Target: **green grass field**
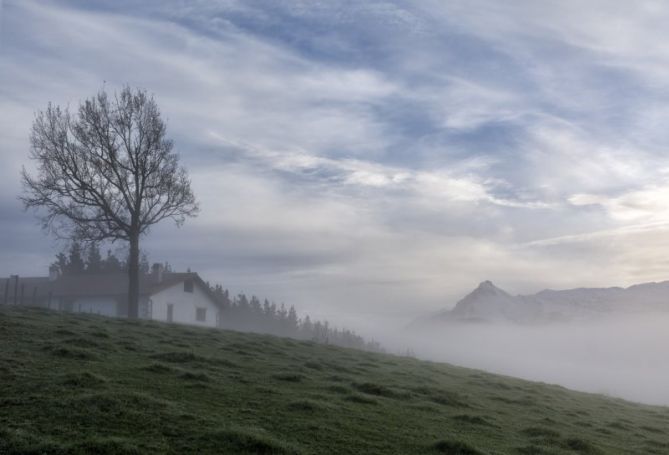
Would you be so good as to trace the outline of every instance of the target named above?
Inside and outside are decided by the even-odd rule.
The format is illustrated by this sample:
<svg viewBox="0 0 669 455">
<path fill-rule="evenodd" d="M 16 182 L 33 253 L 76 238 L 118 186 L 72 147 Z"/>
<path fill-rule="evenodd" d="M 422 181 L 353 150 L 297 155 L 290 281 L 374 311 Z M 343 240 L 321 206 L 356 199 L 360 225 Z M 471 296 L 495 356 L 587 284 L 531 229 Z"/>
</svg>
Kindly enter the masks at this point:
<svg viewBox="0 0 669 455">
<path fill-rule="evenodd" d="M 669 454 L 669 408 L 647 406 L 447 365 L 254 334 L 210 330 L 148 322 L 135 322 L 22 308 L 0 307 L 0 454 L 138 453 L 336 454 Z"/>
</svg>

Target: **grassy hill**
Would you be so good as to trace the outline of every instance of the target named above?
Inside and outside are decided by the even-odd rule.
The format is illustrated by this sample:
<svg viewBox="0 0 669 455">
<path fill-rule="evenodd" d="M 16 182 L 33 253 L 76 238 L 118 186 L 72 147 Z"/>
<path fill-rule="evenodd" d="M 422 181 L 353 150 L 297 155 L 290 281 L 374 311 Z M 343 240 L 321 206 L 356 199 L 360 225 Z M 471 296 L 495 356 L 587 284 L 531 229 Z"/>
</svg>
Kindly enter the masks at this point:
<svg viewBox="0 0 669 455">
<path fill-rule="evenodd" d="M 0 307 L 0 453 L 42 454 L 106 453 L 363 454 L 614 454 L 669 453 L 669 408 L 646 406 L 446 365 L 265 336 L 145 322 L 135 322 L 20 308 Z"/>
</svg>

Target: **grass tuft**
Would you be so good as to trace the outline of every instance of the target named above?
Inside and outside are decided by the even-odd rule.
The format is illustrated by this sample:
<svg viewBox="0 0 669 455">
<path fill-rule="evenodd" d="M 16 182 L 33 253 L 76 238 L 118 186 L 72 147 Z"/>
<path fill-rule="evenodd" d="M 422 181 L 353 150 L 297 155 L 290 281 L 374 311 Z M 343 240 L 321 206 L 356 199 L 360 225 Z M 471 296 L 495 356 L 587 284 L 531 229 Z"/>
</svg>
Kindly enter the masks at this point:
<svg viewBox="0 0 669 455">
<path fill-rule="evenodd" d="M 190 351 L 175 351 L 171 352 L 167 352 L 155 354 L 151 355 L 151 358 L 167 362 L 176 363 L 191 363 L 206 360 Z"/>
<path fill-rule="evenodd" d="M 370 382 L 366 382 L 362 383 L 354 383 L 353 386 L 359 391 L 366 394 L 383 397 L 392 398 L 396 398 L 400 396 L 397 392 L 392 389 L 381 384 L 374 383 Z"/>
<path fill-rule="evenodd" d="M 191 372 L 187 371 L 179 375 L 179 379 L 180 378 L 184 380 L 191 381 L 210 382 L 210 378 L 206 373 L 198 372 Z"/>
<path fill-rule="evenodd" d="M 444 440 L 440 440 L 432 446 L 439 453 L 449 455 L 483 455 L 483 452 L 480 451 L 466 443 L 459 441 Z"/>
<path fill-rule="evenodd" d="M 378 404 L 378 401 L 370 397 L 359 394 L 353 394 L 347 395 L 344 399 L 351 402 L 360 404 L 373 405 Z"/>
<path fill-rule="evenodd" d="M 557 452 L 535 445 L 529 445 L 525 446 L 516 448 L 515 452 L 520 455 L 555 455 Z"/>
<path fill-rule="evenodd" d="M 198 436 L 196 443 L 200 452 L 211 453 L 226 453 L 242 455 L 300 455 L 300 451 L 259 431 L 236 429 L 226 429 L 205 433 Z M 192 446 L 187 446 L 182 453 L 189 452 Z"/>
<path fill-rule="evenodd" d="M 97 388 L 107 383 L 107 379 L 103 376 L 86 371 L 78 373 L 68 373 L 63 377 L 62 384 L 69 387 L 88 388 Z"/>
<path fill-rule="evenodd" d="M 162 363 L 156 362 L 154 362 L 142 368 L 145 372 L 146 371 L 154 373 L 161 374 L 171 373 L 176 371 L 175 369 L 169 366 Z"/>
<path fill-rule="evenodd" d="M 536 427 L 528 427 L 522 430 L 523 434 L 532 438 L 541 438 L 556 439 L 560 437 L 560 433 L 554 430 L 542 427 Z"/>
<path fill-rule="evenodd" d="M 439 388 L 429 387 L 419 387 L 411 389 L 416 393 L 428 399 L 428 400 L 441 405 L 455 407 L 465 408 L 469 407 L 466 398 L 455 392 Z"/>
<path fill-rule="evenodd" d="M 295 373 L 279 373 L 272 375 L 272 378 L 279 381 L 288 382 L 292 382 L 296 383 L 303 382 L 305 378 L 305 376 L 301 374 Z"/>
<path fill-rule="evenodd" d="M 566 448 L 574 451 L 581 454 L 590 454 L 592 455 L 601 454 L 602 452 L 590 442 L 580 438 L 569 438 L 563 442 L 562 446 Z"/>
<path fill-rule="evenodd" d="M 59 346 L 61 347 L 48 347 L 47 350 L 49 352 L 55 357 L 66 359 L 83 360 L 97 360 L 98 356 L 91 352 L 87 350 L 78 348 Z"/>
<path fill-rule="evenodd" d="M 326 407 L 317 402 L 312 400 L 305 399 L 303 400 L 299 400 L 288 403 L 287 408 L 292 411 L 305 412 L 309 413 L 319 411 L 325 410 Z"/>
<path fill-rule="evenodd" d="M 143 452 L 135 445 L 123 438 L 113 437 L 95 437 L 77 443 L 70 447 L 71 453 L 78 454 L 113 455 L 141 455 Z"/>
<path fill-rule="evenodd" d="M 480 416 L 473 415 L 461 414 L 462 415 L 457 415 L 453 417 L 454 420 L 471 425 L 490 426 L 495 426 L 484 418 Z"/>
</svg>

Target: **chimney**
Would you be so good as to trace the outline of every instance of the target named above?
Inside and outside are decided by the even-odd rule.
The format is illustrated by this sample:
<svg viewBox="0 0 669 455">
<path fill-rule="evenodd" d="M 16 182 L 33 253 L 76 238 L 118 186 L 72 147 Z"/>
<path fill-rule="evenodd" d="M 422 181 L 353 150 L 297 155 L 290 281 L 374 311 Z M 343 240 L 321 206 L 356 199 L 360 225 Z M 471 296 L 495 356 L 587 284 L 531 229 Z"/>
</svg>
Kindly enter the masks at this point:
<svg viewBox="0 0 669 455">
<path fill-rule="evenodd" d="M 57 280 L 60 276 L 60 272 L 59 268 L 55 265 L 51 265 L 49 268 L 49 281 L 53 282 Z"/>
<path fill-rule="evenodd" d="M 153 283 L 158 283 L 162 282 L 164 269 L 163 265 L 159 263 L 154 263 L 151 270 L 151 279 Z"/>
</svg>

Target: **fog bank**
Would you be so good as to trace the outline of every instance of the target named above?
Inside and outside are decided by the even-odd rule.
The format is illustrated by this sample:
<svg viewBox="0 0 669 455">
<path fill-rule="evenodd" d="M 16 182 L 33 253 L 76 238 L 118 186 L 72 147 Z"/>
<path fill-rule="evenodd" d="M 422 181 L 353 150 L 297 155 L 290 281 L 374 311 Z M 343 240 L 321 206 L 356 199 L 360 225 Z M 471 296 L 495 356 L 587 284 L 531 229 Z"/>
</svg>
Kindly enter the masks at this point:
<svg viewBox="0 0 669 455">
<path fill-rule="evenodd" d="M 405 336 L 396 338 L 382 337 L 382 341 L 390 348 L 400 351 L 409 348 L 419 357 L 526 379 L 556 384 L 580 391 L 599 393 L 650 404 L 669 405 L 669 314 L 646 314 L 604 319 L 596 322 L 563 323 L 537 326 L 526 326 L 503 324 L 468 324 L 458 323 L 443 325 L 436 329 L 405 332 Z"/>
</svg>

